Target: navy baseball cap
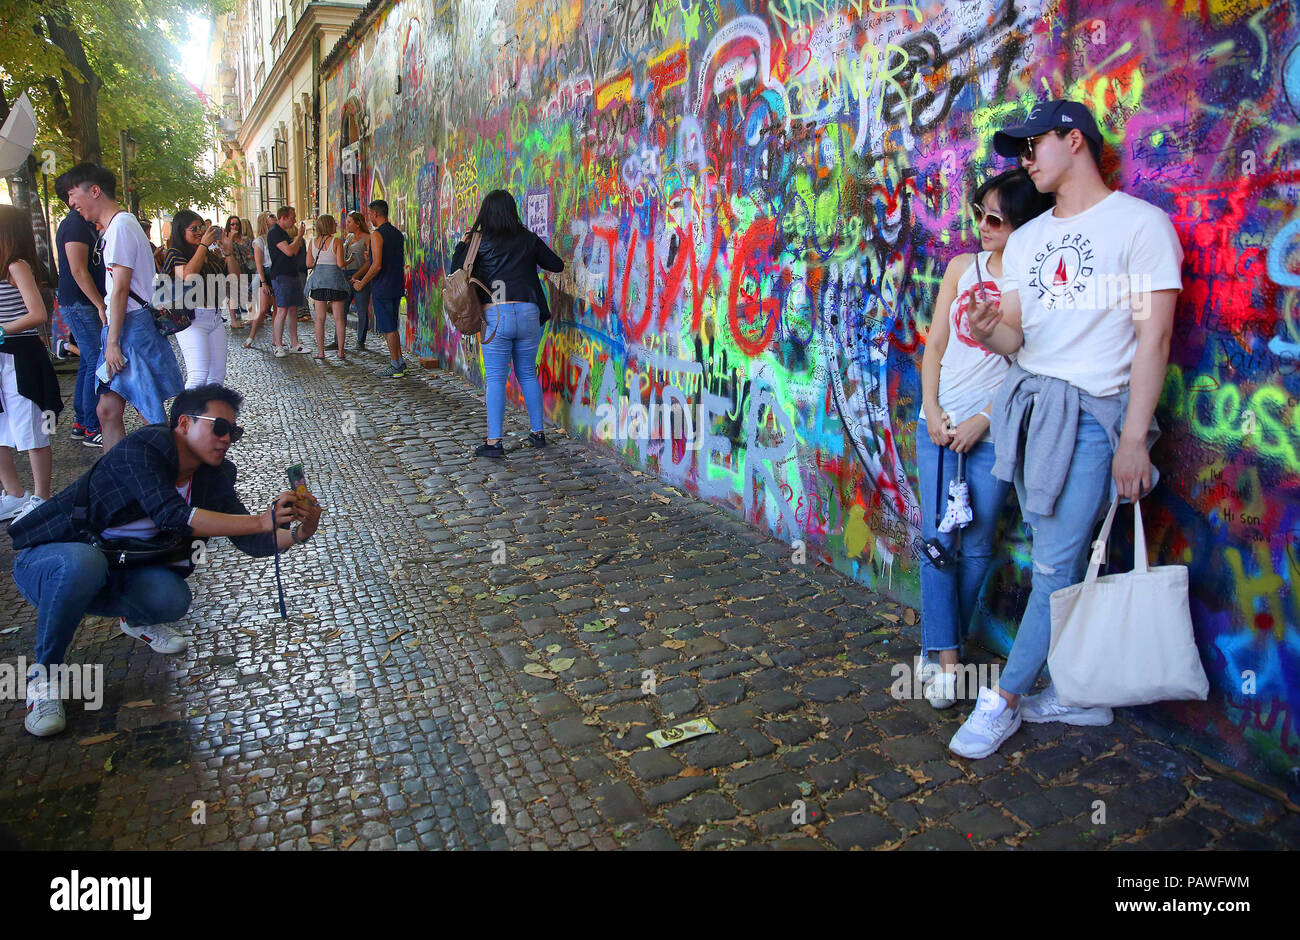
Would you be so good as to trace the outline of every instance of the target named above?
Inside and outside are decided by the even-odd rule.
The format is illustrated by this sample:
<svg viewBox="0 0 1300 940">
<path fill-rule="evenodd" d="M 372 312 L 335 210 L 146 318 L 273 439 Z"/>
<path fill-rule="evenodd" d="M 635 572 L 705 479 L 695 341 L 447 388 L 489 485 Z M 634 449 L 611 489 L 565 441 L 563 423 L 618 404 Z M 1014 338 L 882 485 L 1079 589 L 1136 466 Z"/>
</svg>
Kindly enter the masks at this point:
<svg viewBox="0 0 1300 940">
<path fill-rule="evenodd" d="M 1024 123 L 1006 128 L 995 133 L 993 140 L 994 149 L 1001 157 L 1018 158 L 1022 140 L 1059 128 L 1080 130 L 1083 135 L 1100 145 L 1103 141 L 1091 112 L 1082 103 L 1066 100 L 1054 100 L 1034 106 Z"/>
</svg>

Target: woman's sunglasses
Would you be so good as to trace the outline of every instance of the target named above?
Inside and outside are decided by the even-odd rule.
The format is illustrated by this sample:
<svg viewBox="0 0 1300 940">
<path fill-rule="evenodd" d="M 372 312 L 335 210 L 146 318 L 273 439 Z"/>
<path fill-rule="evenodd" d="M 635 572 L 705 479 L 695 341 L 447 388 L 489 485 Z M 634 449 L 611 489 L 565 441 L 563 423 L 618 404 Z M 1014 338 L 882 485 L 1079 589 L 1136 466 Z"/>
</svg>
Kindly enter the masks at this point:
<svg viewBox="0 0 1300 940">
<path fill-rule="evenodd" d="M 977 227 L 982 221 L 987 220 L 990 226 L 994 228 L 1001 228 L 1005 223 L 1005 218 L 1001 215 L 995 212 L 987 211 L 979 204 L 974 204 L 972 207 Z"/>
<path fill-rule="evenodd" d="M 192 414 L 188 416 L 197 419 L 213 421 L 213 434 L 217 437 L 229 436 L 231 444 L 237 443 L 242 437 L 244 433 L 244 428 L 234 424 L 223 417 L 215 417 L 203 415 Z"/>
</svg>

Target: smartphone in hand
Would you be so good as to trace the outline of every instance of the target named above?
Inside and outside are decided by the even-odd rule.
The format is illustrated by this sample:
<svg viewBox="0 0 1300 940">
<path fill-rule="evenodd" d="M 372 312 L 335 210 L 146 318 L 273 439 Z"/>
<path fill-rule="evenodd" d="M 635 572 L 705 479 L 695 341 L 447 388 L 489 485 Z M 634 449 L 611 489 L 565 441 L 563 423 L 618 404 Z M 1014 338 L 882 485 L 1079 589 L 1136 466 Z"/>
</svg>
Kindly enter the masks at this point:
<svg viewBox="0 0 1300 940">
<path fill-rule="evenodd" d="M 287 468 L 286 472 L 290 488 L 293 490 L 297 499 L 302 500 L 309 497 L 309 492 L 306 481 L 304 470 L 302 464 L 297 464 Z"/>
<path fill-rule="evenodd" d="M 111 378 L 108 372 L 108 364 L 106 360 L 96 369 L 95 375 L 99 382 L 105 385 L 110 384 Z M 124 355 L 124 369 L 129 362 Z"/>
</svg>

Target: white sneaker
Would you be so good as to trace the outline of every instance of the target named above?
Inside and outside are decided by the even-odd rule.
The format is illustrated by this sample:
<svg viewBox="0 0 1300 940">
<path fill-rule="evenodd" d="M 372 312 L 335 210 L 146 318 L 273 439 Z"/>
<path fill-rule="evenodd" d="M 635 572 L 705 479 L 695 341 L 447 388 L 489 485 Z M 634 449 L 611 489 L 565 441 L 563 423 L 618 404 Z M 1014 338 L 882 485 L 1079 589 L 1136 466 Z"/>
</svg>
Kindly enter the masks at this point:
<svg viewBox="0 0 1300 940">
<path fill-rule="evenodd" d="M 21 497 L 12 495 L 0 490 L 0 522 L 14 519 L 22 510 L 33 494 L 25 492 Z"/>
<path fill-rule="evenodd" d="M 129 636 L 142 640 L 149 644 L 155 651 L 166 654 L 173 654 L 182 652 L 188 648 L 188 640 L 165 625 L 158 624 L 142 627 L 130 627 L 124 618 L 120 618 L 120 630 Z"/>
<path fill-rule="evenodd" d="M 1090 707 L 1065 705 L 1060 702 L 1053 685 L 1049 685 L 1042 693 L 1024 697 L 1022 703 L 1023 720 L 1032 723 L 1041 723 L 1058 721 L 1077 726 L 1107 726 L 1113 722 L 1113 712 L 1111 708 L 1102 706 Z"/>
<path fill-rule="evenodd" d="M 15 523 L 22 519 L 27 514 L 38 507 L 46 501 L 33 493 L 21 507 L 12 520 Z"/>
<path fill-rule="evenodd" d="M 277 358 L 285 358 L 288 354 L 284 346 L 275 346 L 273 349 L 273 355 Z"/>
<path fill-rule="evenodd" d="M 66 726 L 64 706 L 56 686 L 47 680 L 34 680 L 27 687 L 26 705 L 27 712 L 24 722 L 25 729 L 34 736 L 43 737 L 60 733 Z"/>
<path fill-rule="evenodd" d="M 957 683 L 957 674 L 940 671 L 929 680 L 924 687 L 924 696 L 934 709 L 945 709 L 954 705 L 957 699 L 956 689 Z"/>
<path fill-rule="evenodd" d="M 949 744 L 950 750 L 962 757 L 979 759 L 992 755 L 1021 725 L 1021 707 L 1010 708 L 1000 694 L 992 689 L 985 687 L 980 690 L 975 709 L 966 721 L 954 735 Z"/>
</svg>

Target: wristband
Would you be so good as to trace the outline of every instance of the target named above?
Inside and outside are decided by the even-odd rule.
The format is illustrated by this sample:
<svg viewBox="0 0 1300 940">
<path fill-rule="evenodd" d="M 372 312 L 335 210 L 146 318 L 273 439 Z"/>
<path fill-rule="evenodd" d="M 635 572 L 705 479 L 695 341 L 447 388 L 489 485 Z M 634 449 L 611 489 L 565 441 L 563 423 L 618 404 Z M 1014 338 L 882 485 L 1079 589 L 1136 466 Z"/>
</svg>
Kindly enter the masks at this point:
<svg viewBox="0 0 1300 940">
<path fill-rule="evenodd" d="M 299 539 L 299 533 L 301 526 L 301 522 L 293 526 L 290 531 L 291 537 L 294 544 L 304 544 L 310 537 Z"/>
<path fill-rule="evenodd" d="M 984 416 L 988 419 L 991 425 L 991 414 L 989 410 L 982 410 L 978 413 Z"/>
<path fill-rule="evenodd" d="M 3 343 L 5 340 L 5 331 L 3 327 L 4 326 L 0 326 L 0 343 Z"/>
</svg>

